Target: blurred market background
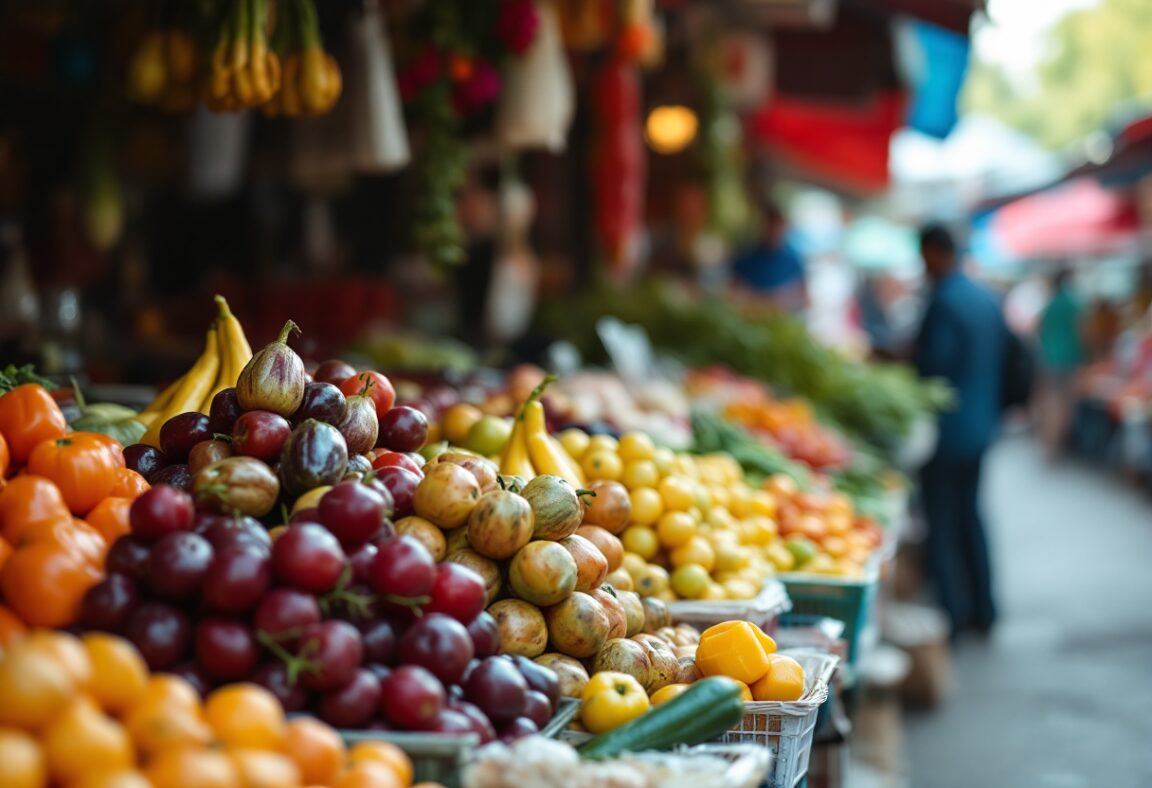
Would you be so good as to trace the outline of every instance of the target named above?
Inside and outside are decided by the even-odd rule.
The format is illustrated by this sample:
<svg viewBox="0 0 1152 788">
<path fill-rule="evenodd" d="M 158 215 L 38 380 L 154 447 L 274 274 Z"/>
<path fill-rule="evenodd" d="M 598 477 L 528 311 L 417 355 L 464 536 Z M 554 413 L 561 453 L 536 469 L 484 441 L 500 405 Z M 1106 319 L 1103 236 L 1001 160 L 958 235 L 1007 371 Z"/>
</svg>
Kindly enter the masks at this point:
<svg viewBox="0 0 1152 788">
<path fill-rule="evenodd" d="M 27 364 L 63 384 L 73 378 L 98 399 L 140 407 L 192 363 L 221 293 L 258 347 L 290 316 L 304 329 L 294 345 L 312 363 L 334 356 L 390 373 L 415 393 L 451 383 L 453 394 L 509 414 L 500 370 L 561 372 L 556 420 L 606 430 L 645 429 L 662 445 L 734 450 L 757 473 L 826 474 L 878 518 L 910 498 L 911 516 L 897 518 L 898 547 L 836 718 L 819 730 L 808 784 L 862 786 L 1139 786 L 1152 784 L 1152 624 L 1145 601 L 1152 597 L 1152 426 L 1152 15 L 1142 0 L 322 0 L 313 23 L 328 54 L 318 81 L 272 98 L 224 89 L 204 101 L 199 80 L 212 69 L 212 21 L 220 3 L 203 0 L 0 0 L 0 363 Z M 919 328 L 926 291 L 917 232 L 925 222 L 941 222 L 958 238 L 964 269 L 999 293 L 1009 326 L 1034 343 L 1058 272 L 1067 274 L 1083 348 L 1068 376 L 1065 419 L 1043 447 L 1044 413 L 1013 412 L 989 458 L 984 495 L 1001 617 L 989 634 L 955 638 L 921 579 L 923 527 L 910 480 L 931 450 L 933 420 L 950 395 L 904 366 Z M 733 263 L 756 241 L 774 209 L 790 255 L 802 263 L 801 297 L 772 301 L 739 286 Z"/>
</svg>

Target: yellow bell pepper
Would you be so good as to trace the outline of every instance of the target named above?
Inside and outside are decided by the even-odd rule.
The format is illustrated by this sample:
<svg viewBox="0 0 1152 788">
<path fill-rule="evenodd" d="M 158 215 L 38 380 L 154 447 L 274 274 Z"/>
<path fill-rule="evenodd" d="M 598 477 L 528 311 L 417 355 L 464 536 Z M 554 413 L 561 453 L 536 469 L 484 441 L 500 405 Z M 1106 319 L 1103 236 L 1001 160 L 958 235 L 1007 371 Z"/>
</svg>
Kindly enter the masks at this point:
<svg viewBox="0 0 1152 788">
<path fill-rule="evenodd" d="M 767 672 L 769 667 L 769 645 L 774 652 L 776 644 L 756 626 L 746 621 L 729 621 L 707 629 L 702 634 L 697 648 L 696 659 L 697 667 L 702 676 L 728 676 L 749 685 L 753 684 Z"/>
<path fill-rule="evenodd" d="M 592 733 L 600 733 L 614 729 L 644 714 L 650 707 L 649 697 L 638 681 L 631 675 L 619 672 L 603 671 L 592 676 L 581 695 L 581 720 L 585 728 Z"/>
</svg>

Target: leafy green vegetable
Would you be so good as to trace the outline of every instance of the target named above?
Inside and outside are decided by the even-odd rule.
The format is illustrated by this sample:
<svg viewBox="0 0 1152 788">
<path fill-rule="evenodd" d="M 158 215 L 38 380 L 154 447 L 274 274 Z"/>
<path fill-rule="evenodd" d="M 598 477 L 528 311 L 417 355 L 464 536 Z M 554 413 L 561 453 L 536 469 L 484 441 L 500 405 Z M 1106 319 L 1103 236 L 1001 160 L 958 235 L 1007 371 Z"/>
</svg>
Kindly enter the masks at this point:
<svg viewBox="0 0 1152 788">
<path fill-rule="evenodd" d="M 27 383 L 35 383 L 50 391 L 56 389 L 57 385 L 51 381 L 37 374 L 32 364 L 27 364 L 17 368 L 14 364 L 9 364 L 0 373 L 0 394 Z"/>
<path fill-rule="evenodd" d="M 139 442 L 147 429 L 136 417 L 138 413 L 133 409 L 113 403 L 102 403 L 88 404 L 74 378 L 72 382 L 73 389 L 81 415 L 70 423 L 70 427 L 75 431 L 95 432 L 108 435 L 118 440 L 122 445 L 126 446 Z"/>
<path fill-rule="evenodd" d="M 922 381 L 905 365 L 872 363 L 848 358 L 812 338 L 804 324 L 791 316 L 775 313 L 743 313 L 730 302 L 716 296 L 688 296 L 656 281 L 622 291 L 600 286 L 578 299 L 543 305 L 538 314 L 540 329 L 573 342 L 591 359 L 601 359 L 604 355 L 595 331 L 596 320 L 607 315 L 645 327 L 654 345 L 693 365 L 727 364 L 741 373 L 768 382 L 785 395 L 800 396 L 810 401 L 818 413 L 848 434 L 881 448 L 890 448 L 908 434 L 914 422 L 950 405 L 952 391 L 940 381 Z"/>
<path fill-rule="evenodd" d="M 691 415 L 693 434 L 693 452 L 703 454 L 722 451 L 731 454 L 743 468 L 750 481 L 758 484 L 769 476 L 779 473 L 788 474 L 804 488 L 811 484 L 811 474 L 807 467 L 790 459 L 777 449 L 758 440 L 740 426 L 715 415 L 696 410 Z"/>
</svg>

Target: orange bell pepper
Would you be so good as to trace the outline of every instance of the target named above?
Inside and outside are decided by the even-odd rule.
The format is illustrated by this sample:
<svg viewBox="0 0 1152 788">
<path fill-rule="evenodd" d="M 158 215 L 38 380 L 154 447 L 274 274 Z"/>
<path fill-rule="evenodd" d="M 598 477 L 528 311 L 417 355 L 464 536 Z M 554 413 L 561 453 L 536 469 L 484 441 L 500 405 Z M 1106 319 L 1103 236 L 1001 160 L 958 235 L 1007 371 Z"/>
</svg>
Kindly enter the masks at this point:
<svg viewBox="0 0 1152 788">
<path fill-rule="evenodd" d="M 33 383 L 28 383 L 16 387 L 0 397 L 0 431 L 6 439 L 12 462 L 17 466 L 25 464 L 36 445 L 45 440 L 63 437 L 67 431 L 67 423 L 61 410 L 53 398 L 43 387 Z"/>
</svg>

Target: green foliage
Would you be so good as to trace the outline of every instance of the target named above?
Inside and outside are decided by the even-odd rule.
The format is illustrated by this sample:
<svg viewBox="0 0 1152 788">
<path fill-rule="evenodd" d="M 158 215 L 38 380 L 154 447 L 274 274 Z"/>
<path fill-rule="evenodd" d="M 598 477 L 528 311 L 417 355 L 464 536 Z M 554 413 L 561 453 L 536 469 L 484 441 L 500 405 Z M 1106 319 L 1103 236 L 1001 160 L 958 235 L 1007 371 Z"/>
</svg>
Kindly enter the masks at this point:
<svg viewBox="0 0 1152 788">
<path fill-rule="evenodd" d="M 743 313 L 726 300 L 718 297 L 686 298 L 656 282 L 621 291 L 601 287 L 579 299 L 543 305 L 539 313 L 541 328 L 555 336 L 566 338 L 581 348 L 588 358 L 603 358 L 603 351 L 595 332 L 596 321 L 605 315 L 645 327 L 654 345 L 693 365 L 726 364 L 741 373 L 767 382 L 786 395 L 798 395 L 809 400 L 820 415 L 851 435 L 879 447 L 889 447 L 906 435 L 915 421 L 949 405 L 951 392 L 943 383 L 919 381 L 914 371 L 903 365 L 869 363 L 848 358 L 813 339 L 802 322 L 784 314 Z"/>
<path fill-rule="evenodd" d="M 0 370 L 0 394 L 27 383 L 35 383 L 50 391 L 58 387 L 55 383 L 37 374 L 32 364 L 27 364 L 17 368 L 13 363 Z"/>
<path fill-rule="evenodd" d="M 1110 126 L 1121 112 L 1152 103 L 1152 14 L 1146 0 L 1102 0 L 1098 5 L 1068 14 L 1051 28 L 1044 57 L 1038 66 L 1036 87 L 1015 85 L 998 66 L 984 62 L 974 63 L 968 78 L 963 102 L 968 111 L 989 113 L 1055 149 L 1080 141 L 1092 131 Z"/>
</svg>

